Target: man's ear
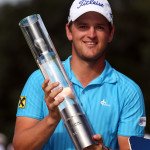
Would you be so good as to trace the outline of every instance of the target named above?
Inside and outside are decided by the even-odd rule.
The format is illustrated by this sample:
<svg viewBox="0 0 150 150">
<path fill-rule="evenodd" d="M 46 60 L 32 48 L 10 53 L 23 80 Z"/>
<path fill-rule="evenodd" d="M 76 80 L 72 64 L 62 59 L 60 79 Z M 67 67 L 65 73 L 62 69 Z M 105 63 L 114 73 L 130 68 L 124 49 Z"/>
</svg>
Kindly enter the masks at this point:
<svg viewBox="0 0 150 150">
<path fill-rule="evenodd" d="M 66 27 L 66 35 L 69 41 L 72 41 L 72 35 L 71 28 L 67 22 Z"/>
<path fill-rule="evenodd" d="M 110 32 L 109 40 L 108 41 L 109 43 L 112 42 L 115 30 L 115 27 L 113 25 Z"/>
</svg>

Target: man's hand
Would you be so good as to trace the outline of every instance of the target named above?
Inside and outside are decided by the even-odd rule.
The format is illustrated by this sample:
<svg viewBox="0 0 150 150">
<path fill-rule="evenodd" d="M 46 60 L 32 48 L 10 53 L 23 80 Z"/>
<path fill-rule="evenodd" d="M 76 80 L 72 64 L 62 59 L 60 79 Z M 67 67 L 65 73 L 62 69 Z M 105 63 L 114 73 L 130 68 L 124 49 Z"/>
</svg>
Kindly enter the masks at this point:
<svg viewBox="0 0 150 150">
<path fill-rule="evenodd" d="M 88 147 L 83 150 L 102 150 L 103 140 L 102 142 L 102 137 L 98 134 L 97 134 L 93 136 L 93 140 L 97 143 L 96 144 Z"/>
<path fill-rule="evenodd" d="M 57 82 L 51 83 L 50 84 L 49 79 L 46 79 L 43 84 L 42 87 L 42 88 L 45 93 L 45 100 L 50 113 L 49 112 L 50 117 L 56 121 L 56 122 L 60 121 L 60 117 L 61 118 L 59 113 L 58 106 L 64 99 L 63 97 L 59 97 L 59 99 L 55 100 L 55 98 L 58 94 L 62 92 L 63 88 L 62 87 L 58 87 L 59 85 L 59 83 Z"/>
<path fill-rule="evenodd" d="M 103 141 L 101 135 L 97 134 L 93 136 L 93 140 L 97 143 L 96 144 L 88 147 L 83 150 L 110 150 L 108 148 L 103 145 Z"/>
</svg>

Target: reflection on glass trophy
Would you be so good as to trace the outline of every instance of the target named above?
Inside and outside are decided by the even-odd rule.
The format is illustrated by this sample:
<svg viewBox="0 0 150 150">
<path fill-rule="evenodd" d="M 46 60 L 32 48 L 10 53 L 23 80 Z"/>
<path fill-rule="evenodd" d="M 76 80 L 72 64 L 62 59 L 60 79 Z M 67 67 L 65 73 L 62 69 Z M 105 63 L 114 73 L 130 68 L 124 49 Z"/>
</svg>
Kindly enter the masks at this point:
<svg viewBox="0 0 150 150">
<path fill-rule="evenodd" d="M 45 78 L 49 78 L 51 83 L 52 82 L 59 82 L 61 87 L 63 87 L 63 91 L 55 97 L 56 101 L 59 97 L 59 96 L 64 97 L 64 101 L 58 106 L 60 113 L 65 125 L 74 144 L 77 150 L 81 150 L 85 148 L 94 144 L 95 143 L 92 138 L 92 137 L 94 133 L 85 115 L 77 102 L 77 99 L 74 93 L 71 83 L 68 78 L 58 55 L 51 39 L 49 35 L 39 14 L 35 14 L 27 17 L 20 21 L 19 25 L 23 33 L 28 44 L 35 59 L 37 64 L 39 67 L 44 77 Z"/>
</svg>

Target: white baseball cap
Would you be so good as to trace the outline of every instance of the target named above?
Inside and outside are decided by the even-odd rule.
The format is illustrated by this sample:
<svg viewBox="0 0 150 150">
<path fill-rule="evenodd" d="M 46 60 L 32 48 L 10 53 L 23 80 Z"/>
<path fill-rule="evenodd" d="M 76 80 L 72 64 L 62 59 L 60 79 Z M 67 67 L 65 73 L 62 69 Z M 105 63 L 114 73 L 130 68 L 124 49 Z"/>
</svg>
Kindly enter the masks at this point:
<svg viewBox="0 0 150 150">
<path fill-rule="evenodd" d="M 76 19 L 82 15 L 87 12 L 93 11 L 99 13 L 105 17 L 108 21 L 109 22 L 113 25 L 113 17 L 111 8 L 109 2 L 106 0 L 75 0 L 72 4 L 70 10 L 68 19 L 68 23 L 72 22 L 70 21 L 75 21 Z"/>
</svg>

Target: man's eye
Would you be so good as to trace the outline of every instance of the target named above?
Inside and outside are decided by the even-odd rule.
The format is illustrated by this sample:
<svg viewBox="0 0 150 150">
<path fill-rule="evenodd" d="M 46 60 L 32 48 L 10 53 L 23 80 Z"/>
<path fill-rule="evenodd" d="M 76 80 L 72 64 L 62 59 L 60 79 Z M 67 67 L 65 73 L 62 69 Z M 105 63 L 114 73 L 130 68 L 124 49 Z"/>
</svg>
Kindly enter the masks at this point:
<svg viewBox="0 0 150 150">
<path fill-rule="evenodd" d="M 104 30 L 105 29 L 104 26 L 97 26 L 96 29 L 100 30 Z"/>
<path fill-rule="evenodd" d="M 79 29 L 83 29 L 83 30 L 88 28 L 89 27 L 85 25 L 81 25 L 77 27 L 79 27 Z"/>
</svg>

